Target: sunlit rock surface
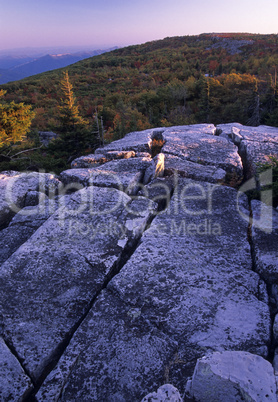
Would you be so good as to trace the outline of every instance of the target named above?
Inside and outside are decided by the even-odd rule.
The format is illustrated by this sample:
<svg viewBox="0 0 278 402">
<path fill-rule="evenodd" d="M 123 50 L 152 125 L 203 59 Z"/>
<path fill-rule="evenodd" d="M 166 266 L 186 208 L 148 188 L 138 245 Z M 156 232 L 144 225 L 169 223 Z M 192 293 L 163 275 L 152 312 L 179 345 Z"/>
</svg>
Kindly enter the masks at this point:
<svg viewBox="0 0 278 402">
<path fill-rule="evenodd" d="M 100 154 L 93 154 L 85 156 L 80 157 L 76 159 L 71 163 L 71 167 L 74 168 L 88 168 L 93 166 L 97 166 L 114 159 L 128 159 L 135 156 L 136 155 L 134 151 L 108 151 L 104 154 L 106 155 Z"/>
<path fill-rule="evenodd" d="M 270 163 L 272 155 L 277 158 L 278 150 L 278 132 L 277 128 L 265 126 L 253 127 L 242 126 L 239 122 L 234 124 L 225 124 L 217 126 L 218 130 L 223 132 L 219 135 L 231 139 L 239 148 L 239 153 L 245 165 L 245 174 L 248 179 L 258 176 L 258 169 L 260 164 Z"/>
<path fill-rule="evenodd" d="M 144 158 L 136 158 L 117 160 L 113 160 L 95 168 L 91 168 L 87 169 L 83 168 L 75 168 L 67 170 L 61 173 L 60 177 L 62 182 L 69 187 L 72 185 L 76 189 L 88 186 L 110 187 L 118 189 L 127 193 L 128 194 L 133 194 L 137 192 L 139 184 L 143 179 L 145 170 L 152 164 L 151 158 Z M 79 183 L 82 186 L 77 186 L 73 183 Z"/>
<path fill-rule="evenodd" d="M 167 129 L 162 133 L 165 140 L 165 144 L 163 147 L 163 153 L 174 155 L 192 162 L 216 167 L 224 170 L 231 175 L 234 174 L 236 179 L 240 182 L 243 172 L 242 163 L 237 151 L 237 147 L 224 138 L 212 135 L 215 131 L 215 126 L 211 127 L 206 125 L 190 126 L 186 128 Z"/>
</svg>

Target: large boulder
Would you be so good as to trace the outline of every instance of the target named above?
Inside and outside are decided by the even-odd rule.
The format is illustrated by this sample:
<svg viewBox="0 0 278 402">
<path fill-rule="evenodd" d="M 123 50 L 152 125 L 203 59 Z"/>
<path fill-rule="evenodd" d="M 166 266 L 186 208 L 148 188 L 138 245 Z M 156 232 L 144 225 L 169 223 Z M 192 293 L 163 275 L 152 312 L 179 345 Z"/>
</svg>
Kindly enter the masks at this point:
<svg viewBox="0 0 278 402">
<path fill-rule="evenodd" d="M 13 218 L 10 223 L 8 227 L 3 229 L 0 233 L 0 264 L 7 260 L 22 244 L 26 242 L 39 227 L 50 217 L 51 213 L 50 209 L 42 209 L 31 207 L 25 207 L 17 214 Z"/>
<path fill-rule="evenodd" d="M 237 200 L 237 192 L 231 188 L 180 179 L 179 186 L 166 211 L 155 218 L 150 228 L 144 233 L 139 246 L 118 275 L 108 284 L 108 288 L 128 303 L 139 309 L 154 324 L 179 342 L 179 355 L 190 373 L 197 357 L 208 350 L 242 349 L 267 356 L 271 336 L 269 309 L 258 292 L 260 281 L 259 275 L 253 272 L 250 248 L 247 238 L 249 220 L 244 219 L 238 211 L 238 207 L 246 213 L 248 206 L 245 199 L 241 202 Z"/>
<path fill-rule="evenodd" d="M 216 352 L 202 358 L 198 359 L 191 384 L 189 384 L 191 395 L 195 398 L 194 400 L 201 402 L 217 402 L 221 401 L 230 402 L 246 401 L 250 402 L 267 401 L 276 402 L 276 385 L 273 367 L 272 368 L 271 364 L 260 356 L 241 351 L 226 351 L 221 353 Z"/>
<path fill-rule="evenodd" d="M 276 131 L 260 127 L 257 131 L 237 124 L 216 129 L 213 125 L 203 124 L 192 126 L 170 127 L 133 133 L 74 163 L 85 167 L 66 170 L 58 178 L 38 173 L 5 172 L 0 181 L 0 219 L 3 230 L 0 234 L 0 247 L 3 251 L 0 272 L 0 311 L 3 361 L 8 362 L 1 373 L 0 382 L 15 400 L 28 399 L 43 401 L 108 400 L 123 401 L 174 397 L 170 383 L 184 395 L 186 380 L 193 375 L 197 359 L 219 352 L 252 353 L 266 358 L 270 356 L 278 343 L 278 301 L 276 235 L 276 211 L 255 200 L 249 205 L 246 195 L 236 189 L 244 173 L 238 151 L 244 141 L 257 146 L 263 129 L 269 134 L 263 138 L 262 145 L 266 150 L 269 142 L 276 147 Z M 10 372 L 17 391 L 12 390 L 11 382 L 5 380 Z M 276 373 L 278 352 L 276 347 L 274 362 Z M 239 364 L 247 361 L 242 354 Z M 265 211 L 271 211 L 271 219 Z"/>
<path fill-rule="evenodd" d="M 56 367 L 47 378 L 36 397 L 39 401 L 56 399 L 59 394 L 62 401 L 71 401 L 74 397 L 80 400 L 91 394 L 93 400 L 140 400 L 152 389 L 157 389 L 166 380 L 182 388 L 185 377 L 192 375 L 197 358 L 211 351 L 235 350 L 240 348 L 267 356 L 271 337 L 269 308 L 267 304 L 260 300 L 259 288 L 260 278 L 252 269 L 250 247 L 247 239 L 248 223 L 238 212 L 238 207 L 247 212 L 246 199 L 237 200 L 237 192 L 231 188 L 181 179 L 177 189 L 166 210 L 154 218 L 150 227 L 144 233 L 138 246 L 119 273 L 110 280 L 105 291 L 97 299 L 91 311 L 76 332 Z"/>
<path fill-rule="evenodd" d="M 151 152 L 152 139 L 153 129 L 143 131 L 139 132 L 134 132 L 127 134 L 124 138 L 114 141 L 102 148 L 98 148 L 95 152 L 95 154 L 101 154 L 105 155 L 111 151 L 124 151 L 147 152 Z"/>
<path fill-rule="evenodd" d="M 177 156 L 168 154 L 165 154 L 165 175 L 177 174 L 182 177 L 190 178 L 196 180 L 205 181 L 213 183 L 226 183 L 226 171 L 222 169 L 215 166 L 204 165 L 200 163 L 195 163 Z"/>
</svg>

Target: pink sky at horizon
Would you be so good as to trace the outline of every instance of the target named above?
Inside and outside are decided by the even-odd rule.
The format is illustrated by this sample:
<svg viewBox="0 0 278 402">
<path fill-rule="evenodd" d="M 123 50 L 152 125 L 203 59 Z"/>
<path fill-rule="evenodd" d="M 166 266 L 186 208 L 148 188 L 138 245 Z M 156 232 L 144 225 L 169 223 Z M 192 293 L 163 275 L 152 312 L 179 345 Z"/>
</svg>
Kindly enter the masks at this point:
<svg viewBox="0 0 278 402">
<path fill-rule="evenodd" d="M 29 47 L 58 46 L 89 46 L 97 48 L 102 47 L 123 46 L 140 43 L 172 36 L 194 35 L 206 32 L 243 32 L 269 34 L 278 32 L 277 22 L 278 6 L 277 0 L 235 0 L 231 2 L 216 0 L 206 1 L 200 0 L 141 0 L 134 2 L 123 0 L 39 0 L 0 0 L 0 50 L 5 49 Z"/>
</svg>

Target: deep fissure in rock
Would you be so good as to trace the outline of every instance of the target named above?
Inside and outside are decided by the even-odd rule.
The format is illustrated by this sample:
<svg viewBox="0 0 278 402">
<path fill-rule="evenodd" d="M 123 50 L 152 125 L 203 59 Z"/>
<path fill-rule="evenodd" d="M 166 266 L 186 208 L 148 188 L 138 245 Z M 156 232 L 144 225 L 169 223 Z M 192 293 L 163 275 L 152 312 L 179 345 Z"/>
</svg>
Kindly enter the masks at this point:
<svg viewBox="0 0 278 402">
<path fill-rule="evenodd" d="M 256 265 L 255 253 L 253 240 L 252 235 L 253 217 L 251 205 L 251 201 L 253 197 L 252 192 L 248 192 L 247 195 L 248 199 L 249 211 L 249 221 L 247 237 L 250 245 L 251 256 L 252 266 L 252 270 L 258 274 L 260 278 L 266 285 L 267 292 L 268 298 L 268 305 L 270 314 L 271 322 L 271 332 L 270 330 L 271 337 L 270 344 L 268 347 L 268 360 L 272 363 L 273 361 L 275 348 L 273 332 L 273 326 L 275 315 L 275 310 L 274 312 L 275 307 L 271 303 L 271 285 L 267 284 L 262 277 L 258 272 Z M 247 175 L 247 156 L 245 147 L 235 144 L 238 149 L 238 153 L 240 157 L 242 162 L 244 178 L 242 184 L 244 184 L 248 178 Z M 258 181 L 255 177 L 256 184 L 258 189 Z M 258 287 L 258 297 L 260 293 L 260 289 Z"/>
<path fill-rule="evenodd" d="M 23 359 L 21 358 L 20 357 L 17 352 L 12 343 L 7 340 L 4 335 L 3 333 L 2 336 L 2 337 L 7 347 L 13 355 L 16 358 L 25 374 L 30 380 L 33 386 L 34 386 L 34 380 L 32 377 L 32 376 L 24 365 L 23 363 Z"/>
<path fill-rule="evenodd" d="M 265 282 L 263 278 L 258 274 L 256 264 L 255 256 L 254 245 L 252 237 L 252 233 L 253 217 L 251 205 L 252 194 L 248 194 L 246 194 L 248 198 L 249 212 L 249 222 L 247 236 L 248 241 L 250 245 L 251 258 L 252 264 L 252 270 L 259 275 L 261 281 Z M 267 291 L 268 297 L 268 305 L 270 313 L 271 321 L 271 341 L 268 347 L 268 359 L 272 364 L 274 356 L 274 352 L 275 346 L 274 348 L 273 330 L 274 314 L 273 309 L 271 305 L 271 286 L 266 284 Z M 246 183 L 247 177 L 247 156 L 244 147 L 240 147 L 240 145 L 235 144 L 238 149 L 238 153 L 241 159 L 243 168 L 244 178 L 242 184 Z M 258 287 L 258 297 L 260 293 L 260 289 Z M 256 182 L 257 184 L 257 179 Z"/>
<path fill-rule="evenodd" d="M 256 264 L 255 252 L 255 248 L 252 236 L 253 217 L 251 205 L 251 201 L 249 199 L 249 220 L 248 233 L 247 235 L 250 246 L 252 266 L 252 270 L 260 277 L 260 280 L 264 282 L 266 286 L 268 298 L 268 305 L 270 314 L 271 324 L 271 329 L 270 334 L 271 336 L 270 343 L 268 346 L 268 355 L 267 360 L 272 364 L 274 356 L 275 346 L 273 332 L 273 327 L 275 315 L 274 306 L 272 306 L 271 301 L 271 285 L 267 284 L 263 278 L 258 272 Z M 258 297 L 260 294 L 260 290 L 258 287 Z"/>
<path fill-rule="evenodd" d="M 107 286 L 114 276 L 115 276 L 120 272 L 123 267 L 133 254 L 139 245 L 144 232 L 137 238 L 130 239 L 127 244 L 125 248 L 123 249 L 119 258 L 114 264 L 112 268 L 108 274 L 102 286 L 91 301 L 87 307 L 85 312 L 71 330 L 70 330 L 65 338 L 56 349 L 50 358 L 50 362 L 44 369 L 41 375 L 34 385 L 34 389 L 24 398 L 23 402 L 27 402 L 36 401 L 35 395 L 39 390 L 45 379 L 55 367 L 69 344 L 75 333 L 81 325 L 86 318 L 93 307 L 96 300 L 102 291 L 107 288 Z M 152 222 L 156 215 L 154 214 L 149 216 L 149 218 L 146 224 L 144 231 L 150 227 Z M 90 265 L 90 263 L 85 257 L 86 263 Z"/>
</svg>

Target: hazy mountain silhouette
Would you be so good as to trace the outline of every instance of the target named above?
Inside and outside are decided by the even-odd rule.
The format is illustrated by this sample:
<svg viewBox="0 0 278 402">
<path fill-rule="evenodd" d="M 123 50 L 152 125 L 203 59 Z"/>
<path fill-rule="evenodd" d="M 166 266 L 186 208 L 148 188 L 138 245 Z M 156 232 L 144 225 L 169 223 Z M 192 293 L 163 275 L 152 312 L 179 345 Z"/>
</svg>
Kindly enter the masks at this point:
<svg viewBox="0 0 278 402">
<path fill-rule="evenodd" d="M 38 57 L 34 57 L 18 55 L 0 55 L 0 84 L 18 80 L 34 75 L 55 69 L 62 68 L 87 58 L 94 56 L 116 49 L 117 47 L 103 50 L 102 49 L 90 51 L 81 51 L 76 53 L 58 54 L 48 54 Z"/>
</svg>

